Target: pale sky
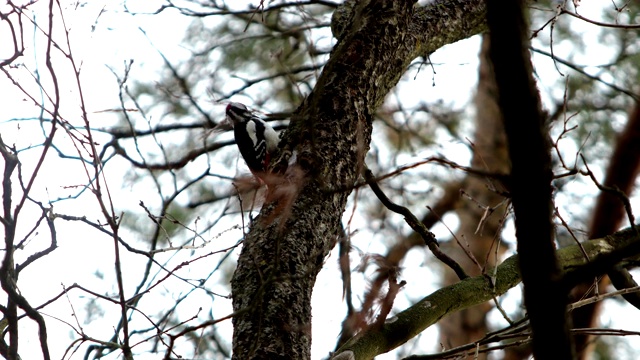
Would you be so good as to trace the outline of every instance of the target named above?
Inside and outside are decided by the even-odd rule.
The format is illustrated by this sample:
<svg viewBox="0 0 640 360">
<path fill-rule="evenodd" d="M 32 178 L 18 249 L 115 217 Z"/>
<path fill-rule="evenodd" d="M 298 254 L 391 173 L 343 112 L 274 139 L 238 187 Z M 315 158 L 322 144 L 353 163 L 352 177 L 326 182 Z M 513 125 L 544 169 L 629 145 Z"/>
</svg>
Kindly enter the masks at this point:
<svg viewBox="0 0 640 360">
<path fill-rule="evenodd" d="M 179 45 L 189 20 L 171 10 L 155 15 L 134 15 L 123 11 L 122 4 L 92 1 L 78 7 L 72 2 L 62 6 L 70 37 L 72 52 L 77 64 L 81 64 L 81 79 L 84 98 L 92 127 L 97 128 L 114 123 L 116 115 L 108 110 L 119 108 L 117 83 L 112 70 L 121 76 L 126 62 L 133 60 L 132 76 L 152 83 L 163 63 L 157 51 L 161 51 L 172 61 L 177 62 L 189 56 L 189 52 Z M 19 290 L 34 305 L 40 304 L 74 283 L 81 284 L 99 292 L 110 293 L 114 292 L 113 245 L 108 236 L 97 236 L 95 231 L 84 232 L 83 226 L 56 220 L 60 248 L 20 273 Z M 396 94 L 407 105 L 440 100 L 458 107 L 463 106 L 473 94 L 477 73 L 479 38 L 475 37 L 444 47 L 432 55 L 430 60 L 437 65 L 435 76 L 427 65 L 416 78 L 405 76 Z M 343 302 L 336 248 L 318 277 L 313 299 L 313 359 L 323 359 L 333 348 L 347 308 Z M 39 112 L 0 72 L 0 98 L 3 115 L 0 119 L 0 132 L 5 142 L 22 149 L 41 143 L 43 138 L 38 120 Z M 51 152 L 40 173 L 32 194 L 38 200 L 53 200 L 78 192 L 67 187 L 87 182 L 83 168 L 76 163 L 59 159 Z M 396 311 L 403 310 L 414 300 L 435 290 L 437 278 L 426 268 L 424 251 L 411 251 L 404 263 L 403 280 L 420 286 L 407 286 L 396 302 Z M 117 208 L 139 211 L 138 202 L 145 199 L 151 203 L 155 194 L 140 193 L 140 187 L 123 183 L 127 169 L 125 161 L 108 164 L 105 175 Z M 77 126 L 81 125 L 77 87 L 66 60 L 58 55 L 52 59 L 66 76 L 59 76 L 63 100 L 61 110 L 64 117 Z M 87 316 L 85 310 L 88 295 L 76 290 L 42 311 L 76 326 L 72 311 L 77 313 L 81 321 Z M 91 324 L 82 326 L 89 335 L 102 340 L 108 340 L 119 308 L 102 302 Z M 26 53 L 21 61 L 33 72 L 37 69 L 42 75 L 45 88 L 49 89 L 43 63 L 44 38 L 25 36 Z M 47 321 L 52 357 L 59 359 L 70 340 L 71 327 L 50 317 Z M 55 213 L 83 214 L 94 219 L 101 216 L 95 211 L 96 201 L 88 195 L 73 201 L 56 202 L 53 207 Z M 177 282 L 168 282 L 163 286 L 176 285 L 157 293 L 164 296 L 148 296 L 140 305 L 149 315 L 170 306 L 173 300 L 170 293 L 182 285 Z M 39 346 L 31 323 L 22 333 L 21 353 L 24 359 L 40 358 Z M 463 163 L 470 157 L 464 144 L 452 142 L 443 145 L 441 152 L 452 160 Z M 126 1 L 130 12 L 150 12 L 158 8 L 163 1 Z M 385 245 L 375 238 L 365 241 L 366 236 L 357 240 L 359 249 L 367 252 L 384 253 Z M 122 250 L 123 262 L 128 273 L 137 273 L 145 261 Z M 432 351 L 437 341 L 436 327 L 431 327 L 422 336 L 418 344 L 427 352 Z M 40 148 L 20 153 L 25 173 L 32 169 L 40 153 Z M 612 326 L 634 328 L 640 318 L 635 312 L 633 316 L 617 316 Z M 607 62 L 607 48 L 595 48 L 583 57 L 584 61 Z M 38 24 L 45 24 L 47 2 L 42 1 L 30 7 Z M 596 1 L 582 1 L 581 15 L 598 19 Z M 211 263 L 202 262 L 192 266 L 182 275 L 197 277 L 206 272 Z M 241 235 L 236 231 L 225 235 L 226 239 L 208 247 L 205 251 L 213 251 L 235 241 Z M 231 312 L 230 301 L 215 300 L 215 316 L 223 316 Z M 29 72 L 23 71 L 16 80 L 28 85 L 32 94 L 39 94 Z M 537 70 L 550 78 L 555 70 L 552 61 L 541 62 Z M 32 239 L 33 249 L 46 246 L 49 236 L 45 233 Z M 219 325 L 219 332 L 230 342 L 232 324 L 228 321 Z M 194 309 L 210 298 L 195 293 L 188 299 Z M 190 254 L 184 251 L 177 254 L 162 254 L 159 258 L 174 256 L 172 265 L 189 258 Z M 366 285 L 363 277 L 354 277 L 354 294 L 359 295 Z M 29 206 L 22 219 L 39 214 L 37 207 Z M 448 238 L 448 230 L 437 226 L 434 230 L 439 238 Z M 35 120 L 18 124 L 7 119 L 29 117 Z M 70 141 L 59 141 L 65 151 L 73 152 Z M 6 44 L 6 30 L 0 26 L 0 44 Z M 397 358 L 394 352 L 377 357 L 382 360 Z M 593 26 L 578 22 L 576 26 L 592 32 Z M 80 359 L 84 354 L 84 348 L 68 358 Z M 357 217 L 355 228 L 364 227 L 363 218 Z M 130 292 L 136 283 L 137 277 L 127 282 Z M 33 25 L 25 23 L 25 32 L 32 34 Z M 54 33 L 61 34 L 62 29 L 58 20 Z M 136 359 L 154 359 L 158 356 L 137 356 Z M 555 53 L 562 53 L 564 45 L 559 43 Z M 634 197 L 633 205 L 638 208 L 638 198 Z M 0 59 L 6 52 L 0 46 Z M 99 142 L 108 139 L 97 134 Z M 435 279 L 425 284 L 424 278 Z M 344 216 L 350 216 L 350 206 Z M 183 317 L 195 315 L 184 313 Z"/>
</svg>

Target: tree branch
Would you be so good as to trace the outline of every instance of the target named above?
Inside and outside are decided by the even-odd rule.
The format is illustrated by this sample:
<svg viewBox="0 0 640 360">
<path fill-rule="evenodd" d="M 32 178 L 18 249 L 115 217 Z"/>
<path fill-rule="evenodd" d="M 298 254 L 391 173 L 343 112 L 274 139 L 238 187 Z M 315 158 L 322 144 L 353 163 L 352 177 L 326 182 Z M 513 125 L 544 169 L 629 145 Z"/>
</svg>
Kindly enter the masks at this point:
<svg viewBox="0 0 640 360">
<path fill-rule="evenodd" d="M 468 276 L 460 265 L 453 259 L 441 251 L 435 235 L 429 231 L 426 227 L 408 208 L 394 203 L 386 196 L 377 183 L 373 173 L 367 168 L 364 173 L 365 179 L 372 190 L 385 207 L 389 210 L 404 216 L 405 220 L 410 227 L 421 236 L 425 244 L 439 260 L 452 269 L 457 275 L 460 280 L 464 280 Z"/>
<path fill-rule="evenodd" d="M 338 359 L 341 353 L 352 351 L 355 360 L 372 359 L 378 355 L 392 350 L 403 344 L 434 324 L 446 315 L 483 303 L 503 294 L 520 283 L 522 279 L 519 272 L 519 258 L 514 254 L 499 265 L 495 273 L 495 285 L 492 286 L 491 279 L 484 275 L 468 278 L 458 283 L 442 288 L 427 296 L 412 306 L 386 321 L 385 325 L 380 330 L 372 329 L 350 340 L 337 351 L 333 359 Z M 579 245 L 573 245 L 555 251 L 564 281 L 563 286 L 567 288 L 584 278 L 606 273 L 612 264 L 624 262 L 625 259 L 631 259 L 640 254 L 640 236 L 632 227 L 612 235 L 587 241 L 582 244 L 591 261 L 587 262 Z M 567 311 L 565 306 L 563 313 Z"/>
</svg>

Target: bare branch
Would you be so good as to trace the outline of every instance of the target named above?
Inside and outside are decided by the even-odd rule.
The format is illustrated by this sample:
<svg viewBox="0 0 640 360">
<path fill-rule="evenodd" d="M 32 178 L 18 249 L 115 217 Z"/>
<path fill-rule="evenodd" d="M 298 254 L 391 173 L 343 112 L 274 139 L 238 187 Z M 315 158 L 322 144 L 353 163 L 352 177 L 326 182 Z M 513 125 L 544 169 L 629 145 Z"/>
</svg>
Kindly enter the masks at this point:
<svg viewBox="0 0 640 360">
<path fill-rule="evenodd" d="M 459 264 L 440 250 L 438 243 L 433 234 L 405 207 L 393 203 L 384 193 L 379 187 L 373 174 L 370 170 L 366 169 L 364 173 L 365 179 L 380 201 L 390 210 L 404 216 L 405 220 L 410 227 L 422 236 L 423 240 L 427 246 L 437 258 L 452 269 L 456 273 L 460 280 L 467 278 L 468 276 Z"/>
</svg>

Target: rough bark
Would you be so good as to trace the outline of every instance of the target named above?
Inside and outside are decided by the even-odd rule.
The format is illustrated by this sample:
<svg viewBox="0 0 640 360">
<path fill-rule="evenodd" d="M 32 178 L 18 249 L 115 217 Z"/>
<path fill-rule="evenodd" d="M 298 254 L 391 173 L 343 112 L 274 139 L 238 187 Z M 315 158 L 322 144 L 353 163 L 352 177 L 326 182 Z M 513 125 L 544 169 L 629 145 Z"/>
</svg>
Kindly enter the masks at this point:
<svg viewBox="0 0 640 360">
<path fill-rule="evenodd" d="M 333 246 L 350 187 L 358 177 L 370 140 L 372 116 L 388 92 L 397 82 L 411 61 L 418 56 L 431 53 L 443 45 L 474 35 L 485 28 L 484 3 L 480 1 L 441 1 L 416 10 L 411 1 L 372 0 L 358 2 L 342 17 L 344 22 L 336 36 L 338 41 L 313 91 L 293 116 L 291 124 L 282 141 L 282 154 L 275 169 L 281 169 L 295 153 L 296 165 L 289 167 L 288 174 L 294 173 L 287 194 L 264 207 L 245 238 L 232 284 L 234 312 L 233 359 L 308 359 L 310 355 L 311 292 L 324 258 Z"/>
<path fill-rule="evenodd" d="M 512 168 L 509 183 L 514 211 L 518 253 L 522 255 L 520 265 L 524 286 L 524 302 L 530 319 L 533 336 L 533 353 L 537 359 L 572 359 L 574 355 L 566 319 L 567 290 L 561 286 L 559 269 L 554 251 L 554 232 L 552 220 L 552 194 L 551 183 L 552 177 L 549 134 L 542 114 L 539 96 L 533 77 L 528 46 L 528 28 L 524 14 L 524 1 L 509 1 L 489 0 L 487 4 L 491 43 L 491 55 L 499 91 L 499 103 L 504 119 Z"/>
</svg>

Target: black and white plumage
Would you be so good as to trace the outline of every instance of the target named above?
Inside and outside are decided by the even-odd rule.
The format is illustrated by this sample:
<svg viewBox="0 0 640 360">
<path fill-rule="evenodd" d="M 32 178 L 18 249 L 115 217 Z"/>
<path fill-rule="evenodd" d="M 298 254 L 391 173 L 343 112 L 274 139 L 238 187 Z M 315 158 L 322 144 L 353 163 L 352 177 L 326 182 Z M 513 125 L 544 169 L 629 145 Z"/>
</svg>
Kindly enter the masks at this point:
<svg viewBox="0 0 640 360">
<path fill-rule="evenodd" d="M 234 129 L 234 137 L 241 154 L 252 173 L 260 178 L 267 171 L 271 156 L 277 148 L 279 143 L 279 136 L 273 128 L 263 120 L 254 114 L 244 105 L 240 103 L 232 102 L 227 105 L 226 110 L 227 119 L 232 125 Z"/>
</svg>

